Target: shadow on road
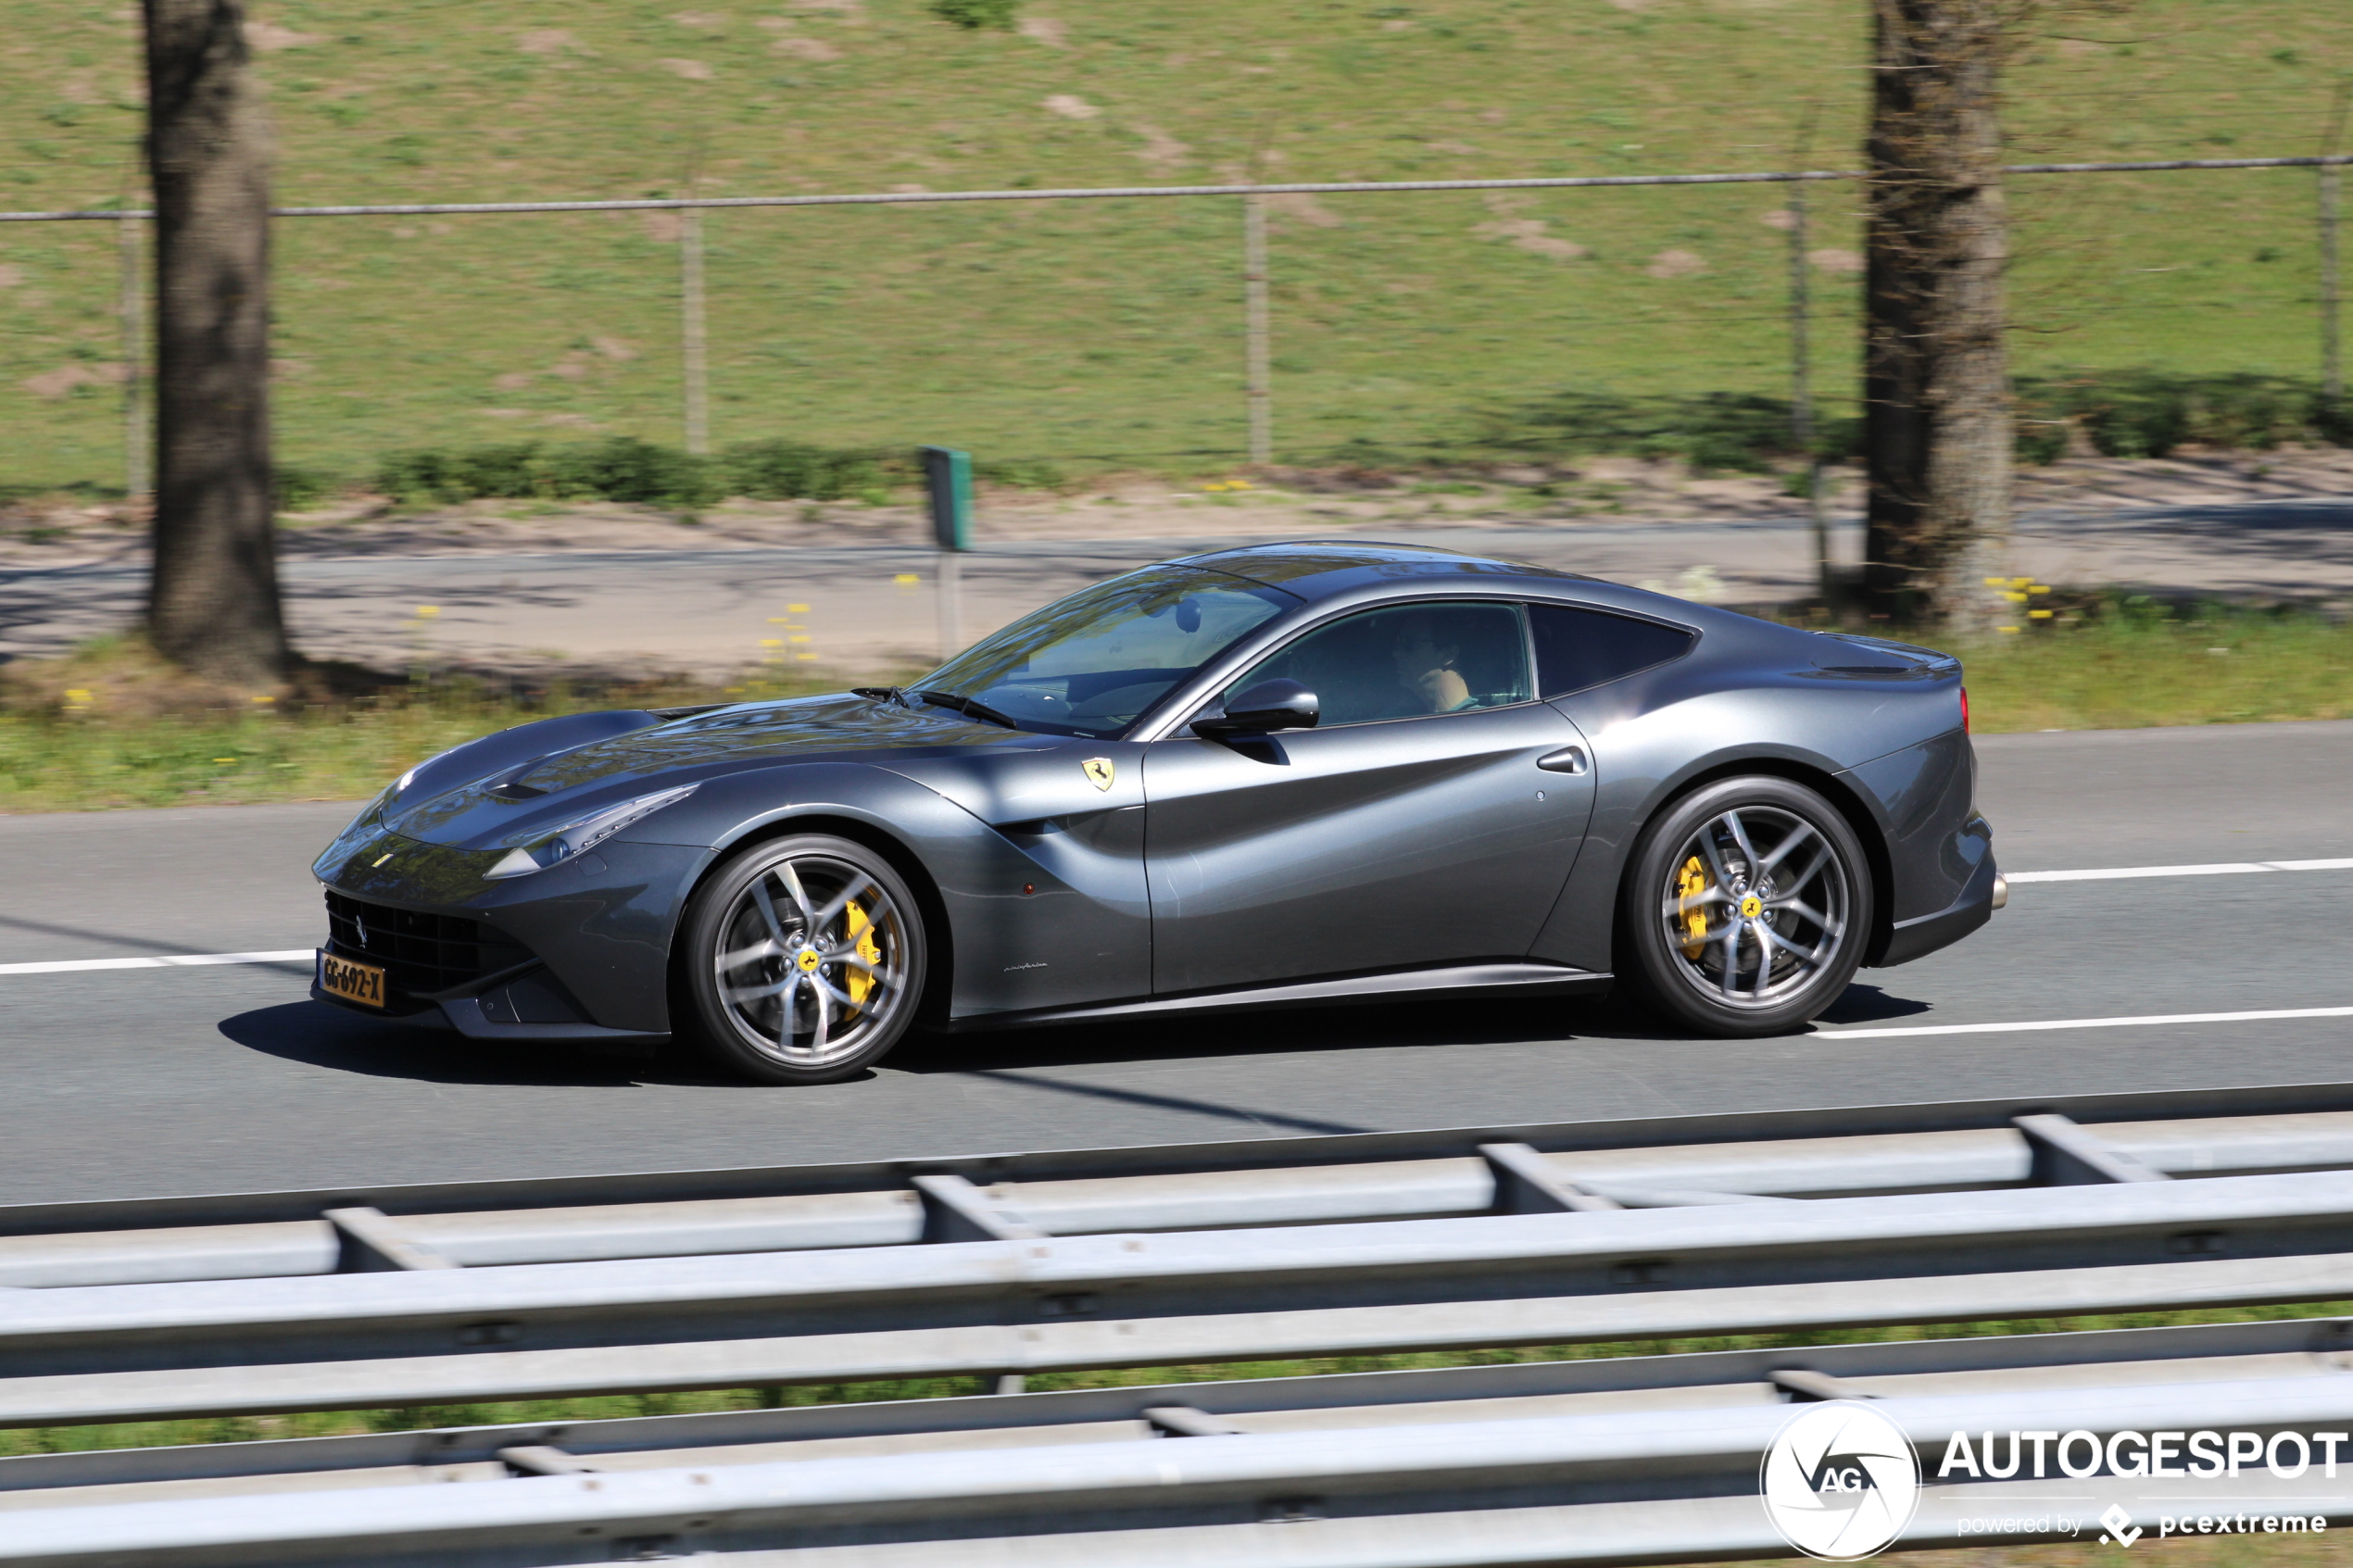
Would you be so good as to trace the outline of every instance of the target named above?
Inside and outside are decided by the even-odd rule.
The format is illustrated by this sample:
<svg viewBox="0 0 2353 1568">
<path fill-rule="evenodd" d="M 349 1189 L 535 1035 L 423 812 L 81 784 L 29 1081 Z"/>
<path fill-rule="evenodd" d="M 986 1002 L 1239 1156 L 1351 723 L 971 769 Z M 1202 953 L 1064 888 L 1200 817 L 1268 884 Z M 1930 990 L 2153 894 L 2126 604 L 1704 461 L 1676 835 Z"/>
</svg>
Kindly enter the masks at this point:
<svg viewBox="0 0 2353 1568">
<path fill-rule="evenodd" d="M 1074 1095 L 1200 1111 L 1228 1109 L 1146 1090 L 1011 1075 L 1031 1069 L 1340 1051 L 1438 1049 L 1457 1046 L 1619 1041 L 1690 1042 L 1693 1036 L 1667 1024 L 1629 998 L 1614 997 L 1551 1000 L 1426 1002 L 1101 1022 L 1014 1031 L 911 1035 L 886 1061 L 886 1072 L 916 1075 L 1006 1073 L 1000 1081 Z M 651 1057 L 600 1054 L 592 1047 L 559 1043 L 476 1041 L 445 1031 L 371 1019 L 307 999 L 240 1013 L 219 1023 L 221 1035 L 252 1051 L 336 1072 L 442 1084 L 619 1087 L 655 1085 L 745 1088 L 681 1045 L 666 1046 Z M 1919 1015 L 1931 1005 L 1857 984 L 1821 1016 L 1824 1023 L 1848 1024 Z M 1297 1131 L 1339 1133 L 1364 1130 L 1343 1123 L 1285 1116 L 1275 1119 Z"/>
<path fill-rule="evenodd" d="M 888 1060 L 890 1068 L 912 1073 L 954 1073 L 1098 1063 L 1186 1060 L 1341 1049 L 1430 1048 L 1476 1044 L 1539 1043 L 1577 1039 L 1667 1040 L 1687 1038 L 1628 1001 L 1614 997 L 1528 1001 L 1412 1002 L 1075 1024 L 1029 1030 L 913 1036 Z"/>
<path fill-rule="evenodd" d="M 449 1032 L 361 1017 L 316 1001 L 303 1000 L 243 1012 L 220 1022 L 220 1035 L 249 1050 L 311 1066 L 368 1076 L 457 1085 L 626 1087 L 643 1085 L 735 1085 L 686 1053 L 667 1050 L 651 1059 L 598 1055 L 581 1046 L 559 1043 L 477 1041 Z"/>
</svg>

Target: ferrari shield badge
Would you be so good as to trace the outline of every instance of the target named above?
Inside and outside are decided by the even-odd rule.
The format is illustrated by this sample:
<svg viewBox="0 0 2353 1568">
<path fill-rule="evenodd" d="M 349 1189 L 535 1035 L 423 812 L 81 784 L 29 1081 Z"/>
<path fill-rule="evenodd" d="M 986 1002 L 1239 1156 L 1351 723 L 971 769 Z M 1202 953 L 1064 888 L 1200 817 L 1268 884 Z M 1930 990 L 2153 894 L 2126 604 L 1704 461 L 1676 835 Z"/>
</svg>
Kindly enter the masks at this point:
<svg viewBox="0 0 2353 1568">
<path fill-rule="evenodd" d="M 1084 760 L 1081 765 L 1084 772 L 1089 781 L 1101 791 L 1108 791 L 1113 785 L 1115 776 L 1115 765 L 1113 759 L 1106 758 L 1095 758 Z"/>
</svg>

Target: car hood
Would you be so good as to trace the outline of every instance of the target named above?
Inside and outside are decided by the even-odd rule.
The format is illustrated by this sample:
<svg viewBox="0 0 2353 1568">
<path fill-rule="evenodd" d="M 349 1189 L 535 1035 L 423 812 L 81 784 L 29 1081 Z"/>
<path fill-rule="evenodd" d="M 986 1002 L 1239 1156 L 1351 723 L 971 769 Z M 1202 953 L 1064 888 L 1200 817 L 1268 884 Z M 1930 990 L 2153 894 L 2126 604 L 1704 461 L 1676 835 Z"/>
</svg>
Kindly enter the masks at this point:
<svg viewBox="0 0 2353 1568">
<path fill-rule="evenodd" d="M 503 766 L 426 798 L 396 800 L 382 815 L 384 829 L 428 843 L 482 847 L 526 844 L 588 811 L 656 790 L 778 762 L 963 755 L 978 750 L 1065 746 L 1067 738 L 1013 731 L 931 706 L 912 709 L 847 694 L 739 706 L 692 715 Z"/>
</svg>

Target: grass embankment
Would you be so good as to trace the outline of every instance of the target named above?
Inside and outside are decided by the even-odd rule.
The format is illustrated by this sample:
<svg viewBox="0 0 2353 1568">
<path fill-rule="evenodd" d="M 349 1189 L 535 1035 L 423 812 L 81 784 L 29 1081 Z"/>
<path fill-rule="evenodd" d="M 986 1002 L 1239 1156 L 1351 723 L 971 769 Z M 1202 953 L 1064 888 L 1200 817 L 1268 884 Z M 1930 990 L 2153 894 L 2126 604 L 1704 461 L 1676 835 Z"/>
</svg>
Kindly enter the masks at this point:
<svg viewBox="0 0 2353 1568">
<path fill-rule="evenodd" d="M 87 810 L 117 808 L 365 798 L 419 760 L 499 728 L 574 711 L 762 699 L 839 687 L 763 668 L 725 684 L 660 682 L 592 685 L 503 686 L 467 677 L 388 684 L 333 667 L 301 671 L 289 696 L 236 710 L 216 706 L 218 695 L 183 681 L 135 638 L 97 640 L 69 658 L 0 669 L 0 811 Z"/>
<path fill-rule="evenodd" d="M 842 686 L 756 674 L 726 685 L 668 684 L 503 692 L 472 682 L 388 687 L 363 697 L 330 696 L 240 712 L 159 710 L 152 692 L 157 667 L 132 645 L 114 644 L 0 681 L 0 812 L 365 797 L 414 762 L 476 735 L 529 720 L 587 709 L 750 699 Z M 2305 612 L 2211 608 L 2176 613 L 2160 605 L 2132 603 L 2055 612 L 2067 620 L 1963 652 L 1978 734 L 2353 717 L 2353 628 Z"/>
<path fill-rule="evenodd" d="M 457 6 L 415 27 L 370 0 L 273 0 L 254 32 L 279 144 L 276 195 L 285 204 L 648 196 L 698 188 L 711 194 L 1209 182 L 1261 171 L 1286 182 L 1766 169 L 1796 160 L 1800 121 L 1817 126 L 1806 162 L 1852 167 L 1864 112 L 1868 32 L 1852 0 L 1655 0 L 1623 6 L 1468 0 L 1342 6 L 1314 0 L 1026 0 L 1026 33 L 951 28 L 920 0 L 803 0 L 788 6 L 583 0 L 543 15 Z M 1244 445 L 1239 204 L 1191 199 L 729 211 L 707 219 L 713 443 L 787 439 L 856 449 L 943 440 L 994 458 L 1126 464 L 1235 459 Z M 1637 397 L 1779 396 L 1787 386 L 1785 191 L 1728 187 L 1290 197 L 1270 211 L 1277 456 L 1294 461 L 1361 442 L 1404 452 L 1481 438 L 1490 410 L 1534 405 L 1560 389 Z M 396 451 L 618 435 L 680 440 L 679 220 L 635 213 L 285 220 L 275 233 L 276 426 L 290 466 L 358 477 Z M 2146 367 L 2164 375 L 2309 377 L 2317 362 L 2311 172 L 2286 170 L 2016 179 L 2013 350 L 2028 377 Z M 2309 151 L 2322 135 L 2345 56 L 2337 0 L 2143 0 L 2129 19 L 2033 42 L 2008 75 L 2005 117 L 2019 159 L 2151 158 Z M 0 486 L 119 483 L 117 238 L 107 224 L 8 224 L 0 246 Z M 120 198 L 140 118 L 135 11 L 21 0 L 0 50 L 0 207 L 83 209 Z M 1836 402 L 1856 384 L 1858 210 L 1849 187 L 1811 189 L 1816 385 Z"/>
</svg>

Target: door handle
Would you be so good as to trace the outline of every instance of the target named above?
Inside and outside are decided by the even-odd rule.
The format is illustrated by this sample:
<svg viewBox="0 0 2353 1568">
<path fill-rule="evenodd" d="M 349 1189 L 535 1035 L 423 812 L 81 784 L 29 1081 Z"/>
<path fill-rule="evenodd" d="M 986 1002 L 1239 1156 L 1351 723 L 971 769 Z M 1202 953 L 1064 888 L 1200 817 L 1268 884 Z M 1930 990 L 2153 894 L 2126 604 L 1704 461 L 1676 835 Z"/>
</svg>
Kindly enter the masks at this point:
<svg viewBox="0 0 2353 1568">
<path fill-rule="evenodd" d="M 1587 773 L 1589 765 L 1586 752 L 1582 746 L 1572 745 L 1556 750 L 1538 759 L 1536 765 L 1541 770 L 1577 775 Z"/>
</svg>

